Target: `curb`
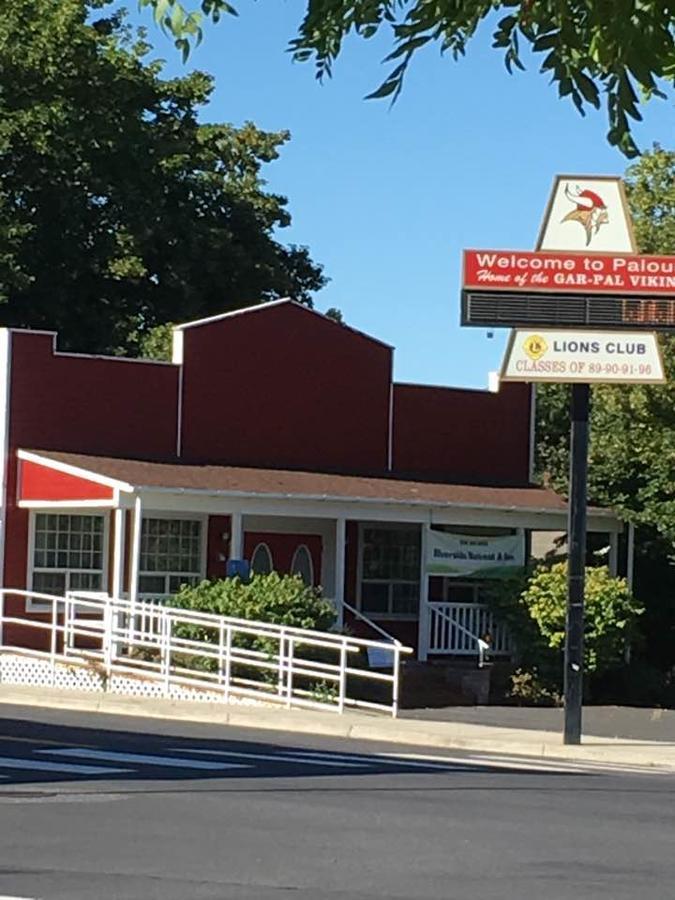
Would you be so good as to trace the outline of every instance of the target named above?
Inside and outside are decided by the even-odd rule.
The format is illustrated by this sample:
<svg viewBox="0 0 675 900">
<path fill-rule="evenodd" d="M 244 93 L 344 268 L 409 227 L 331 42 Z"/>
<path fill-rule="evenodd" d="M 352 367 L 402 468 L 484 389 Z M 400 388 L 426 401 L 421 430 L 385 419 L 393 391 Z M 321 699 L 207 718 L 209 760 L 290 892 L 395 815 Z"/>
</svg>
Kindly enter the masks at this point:
<svg viewBox="0 0 675 900">
<path fill-rule="evenodd" d="M 666 743 L 645 743 L 593 738 L 594 743 L 571 746 L 562 745 L 559 734 L 455 723 L 436 723 L 436 729 L 422 727 L 408 719 L 380 719 L 364 713 L 351 713 L 341 716 L 329 712 L 277 709 L 258 706 L 240 706 L 179 700 L 150 699 L 21 686 L 0 685 L 0 703 L 34 707 L 189 722 L 324 736 L 449 750 L 454 749 L 503 754 L 526 758 L 611 764 L 624 767 L 651 768 L 665 772 L 675 771 L 675 745 Z"/>
</svg>

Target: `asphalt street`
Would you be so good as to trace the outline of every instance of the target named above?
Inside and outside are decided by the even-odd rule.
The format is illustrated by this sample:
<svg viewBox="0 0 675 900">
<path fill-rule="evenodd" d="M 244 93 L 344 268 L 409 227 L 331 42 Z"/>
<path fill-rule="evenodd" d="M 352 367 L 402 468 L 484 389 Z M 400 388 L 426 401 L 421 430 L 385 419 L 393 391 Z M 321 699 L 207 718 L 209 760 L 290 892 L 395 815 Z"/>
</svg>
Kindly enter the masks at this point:
<svg viewBox="0 0 675 900">
<path fill-rule="evenodd" d="M 626 767 L 605 767 L 454 752 L 431 753 L 420 748 L 107 715 L 0 705 L 0 898 L 40 898 L 44 900 L 283 900 L 450 900 L 507 898 L 517 900 L 669 899 L 675 891 L 675 777 Z"/>
</svg>

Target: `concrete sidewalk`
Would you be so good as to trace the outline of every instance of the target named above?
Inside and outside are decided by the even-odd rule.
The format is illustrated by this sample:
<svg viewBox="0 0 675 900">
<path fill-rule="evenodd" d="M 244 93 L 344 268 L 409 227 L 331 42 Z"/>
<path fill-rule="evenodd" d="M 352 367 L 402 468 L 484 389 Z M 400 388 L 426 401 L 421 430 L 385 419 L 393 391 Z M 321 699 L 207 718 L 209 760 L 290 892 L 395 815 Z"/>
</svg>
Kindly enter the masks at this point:
<svg viewBox="0 0 675 900">
<path fill-rule="evenodd" d="M 466 721 L 466 712 L 453 717 L 452 710 L 437 711 L 443 718 L 392 718 L 351 711 L 341 715 L 332 712 L 278 709 L 269 707 L 234 705 L 140 698 L 35 687 L 0 685 L 0 703 L 75 710 L 227 725 L 277 731 L 331 736 L 402 744 L 439 749 L 461 749 L 487 753 L 510 754 L 524 757 L 597 762 L 627 766 L 651 767 L 675 772 L 675 740 L 643 740 L 621 737 L 586 736 L 581 746 L 563 746 L 560 732 L 530 727 L 510 727 L 494 724 L 495 710 L 491 708 L 477 708 L 472 712 L 475 720 L 483 711 L 493 724 Z M 540 710 L 530 710 L 534 715 Z"/>
</svg>

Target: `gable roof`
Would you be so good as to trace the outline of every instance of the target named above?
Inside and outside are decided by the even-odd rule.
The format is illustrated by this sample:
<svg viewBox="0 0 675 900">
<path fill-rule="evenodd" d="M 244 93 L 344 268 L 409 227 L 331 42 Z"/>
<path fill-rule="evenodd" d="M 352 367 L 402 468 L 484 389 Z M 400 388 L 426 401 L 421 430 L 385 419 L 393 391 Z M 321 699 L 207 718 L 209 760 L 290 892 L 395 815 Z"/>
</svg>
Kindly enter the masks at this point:
<svg viewBox="0 0 675 900">
<path fill-rule="evenodd" d="M 173 328 L 174 333 L 181 332 L 194 328 L 213 324 L 229 318 L 263 312 L 271 308 L 285 306 L 301 310 L 309 315 L 313 315 L 337 327 L 343 328 L 368 340 L 393 350 L 393 346 L 383 341 L 344 323 L 340 323 L 320 312 L 291 298 L 284 298 L 270 301 L 239 309 L 232 310 L 212 316 L 180 324 Z"/>
</svg>

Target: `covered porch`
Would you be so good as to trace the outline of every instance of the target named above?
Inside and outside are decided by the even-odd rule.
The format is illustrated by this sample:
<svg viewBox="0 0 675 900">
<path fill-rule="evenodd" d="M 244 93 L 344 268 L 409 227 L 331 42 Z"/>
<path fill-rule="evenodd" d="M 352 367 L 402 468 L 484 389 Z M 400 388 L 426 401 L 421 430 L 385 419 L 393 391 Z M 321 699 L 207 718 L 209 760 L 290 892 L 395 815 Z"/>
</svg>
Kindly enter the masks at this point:
<svg viewBox="0 0 675 900">
<path fill-rule="evenodd" d="M 132 604 L 169 597 L 183 584 L 220 577 L 247 566 L 255 572 L 297 573 L 334 603 L 339 624 L 364 637 L 391 636 L 414 648 L 418 658 L 477 656 L 487 636 L 492 654 L 509 656 L 510 639 L 481 597 L 490 576 L 489 567 L 440 566 L 432 548 L 440 543 L 455 561 L 462 556 L 461 541 L 477 542 L 476 554 L 485 556 L 484 547 L 510 547 L 508 565 L 522 566 L 530 554 L 532 532 L 566 531 L 566 503 L 550 490 L 533 486 L 499 487 L 263 469 L 153 462 L 36 450 L 21 450 L 17 505 L 28 516 L 25 539 L 26 583 L 6 586 L 50 593 L 84 590 L 127 599 Z M 590 510 L 588 530 L 606 535 L 610 568 L 617 571 L 620 522 L 609 510 Z M 43 614 L 37 603 L 25 611 Z"/>
</svg>

